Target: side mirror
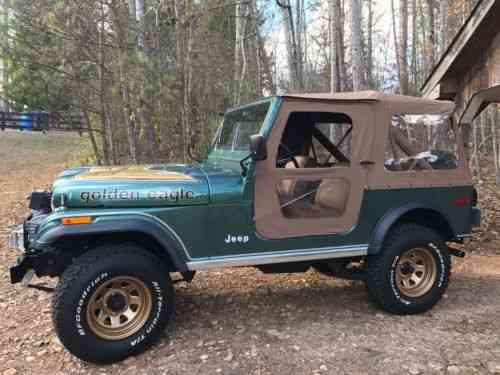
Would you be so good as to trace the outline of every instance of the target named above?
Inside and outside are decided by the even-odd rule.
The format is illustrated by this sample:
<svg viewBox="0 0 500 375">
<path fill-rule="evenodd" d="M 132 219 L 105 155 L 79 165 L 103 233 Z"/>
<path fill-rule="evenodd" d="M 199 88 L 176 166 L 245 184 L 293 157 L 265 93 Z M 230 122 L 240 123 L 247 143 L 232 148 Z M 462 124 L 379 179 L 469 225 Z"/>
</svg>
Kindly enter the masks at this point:
<svg viewBox="0 0 500 375">
<path fill-rule="evenodd" d="M 253 160 L 258 161 L 265 160 L 267 157 L 267 150 L 265 142 L 265 138 L 261 135 L 260 134 L 250 135 L 250 149 L 252 157 Z"/>
</svg>

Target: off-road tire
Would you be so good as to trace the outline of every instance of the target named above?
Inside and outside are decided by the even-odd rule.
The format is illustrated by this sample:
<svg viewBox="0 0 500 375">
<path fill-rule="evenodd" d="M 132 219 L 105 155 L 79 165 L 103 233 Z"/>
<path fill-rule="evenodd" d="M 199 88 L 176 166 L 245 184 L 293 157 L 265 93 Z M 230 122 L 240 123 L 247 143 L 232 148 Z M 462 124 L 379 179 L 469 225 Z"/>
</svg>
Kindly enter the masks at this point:
<svg viewBox="0 0 500 375">
<path fill-rule="evenodd" d="M 77 258 L 64 272 L 60 278 L 54 294 L 52 304 L 53 309 L 52 314 L 54 327 L 61 342 L 72 354 L 84 361 L 102 364 L 117 362 L 127 357 L 141 353 L 156 341 L 171 320 L 174 310 L 174 290 L 167 268 L 158 257 L 133 244 L 120 244 L 103 246 L 90 251 Z M 150 296 L 150 313 L 145 315 L 145 322 L 138 331 L 123 339 L 107 340 L 100 337 L 90 327 L 86 310 L 92 295 L 100 286 L 116 277 L 130 277 L 141 281 Z"/>
<path fill-rule="evenodd" d="M 451 271 L 451 262 L 448 249 L 442 238 L 432 229 L 416 224 L 402 224 L 391 230 L 379 254 L 368 256 L 366 274 L 366 287 L 371 298 L 379 307 L 388 312 L 403 315 L 422 313 L 430 309 L 441 299 L 447 287 Z M 426 293 L 416 298 L 409 297 L 403 294 L 396 284 L 396 268 L 399 258 L 408 251 L 416 248 L 422 248 L 428 250 L 436 263 L 436 275 L 434 283 Z"/>
</svg>

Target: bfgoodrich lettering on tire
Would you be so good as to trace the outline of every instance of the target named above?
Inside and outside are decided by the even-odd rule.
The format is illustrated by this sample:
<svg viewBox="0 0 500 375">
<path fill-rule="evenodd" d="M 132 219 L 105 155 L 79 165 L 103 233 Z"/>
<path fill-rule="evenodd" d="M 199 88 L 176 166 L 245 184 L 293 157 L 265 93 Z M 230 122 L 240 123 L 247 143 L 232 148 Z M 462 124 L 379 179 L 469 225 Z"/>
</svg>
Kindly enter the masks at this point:
<svg viewBox="0 0 500 375">
<path fill-rule="evenodd" d="M 53 301 L 53 321 L 59 339 L 70 352 L 82 360 L 97 363 L 112 363 L 143 351 L 158 339 L 161 333 L 170 321 L 173 312 L 174 292 L 167 268 L 152 254 L 132 244 L 99 247 L 81 256 L 65 270 L 58 283 Z"/>
<path fill-rule="evenodd" d="M 404 224 L 395 228 L 390 232 L 382 250 L 379 254 L 368 257 L 368 262 L 366 283 L 369 294 L 376 303 L 386 311 L 398 314 L 414 314 L 426 311 L 435 305 L 441 298 L 445 291 L 448 284 L 451 268 L 450 256 L 446 246 L 441 237 L 433 229 L 414 224 Z"/>
</svg>

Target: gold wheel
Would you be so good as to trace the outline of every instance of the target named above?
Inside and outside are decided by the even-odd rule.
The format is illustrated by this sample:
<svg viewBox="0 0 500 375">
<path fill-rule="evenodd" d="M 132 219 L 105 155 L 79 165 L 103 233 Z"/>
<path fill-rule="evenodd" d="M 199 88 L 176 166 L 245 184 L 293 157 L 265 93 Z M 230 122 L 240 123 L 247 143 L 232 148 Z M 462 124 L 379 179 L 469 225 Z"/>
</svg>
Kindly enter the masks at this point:
<svg viewBox="0 0 500 375">
<path fill-rule="evenodd" d="M 412 298 L 417 298 L 422 296 L 430 290 L 436 281 L 437 273 L 437 263 L 431 252 L 427 249 L 423 248 L 416 248 L 407 251 L 400 257 L 396 265 L 396 284 L 400 292 L 406 296 Z"/>
<path fill-rule="evenodd" d="M 144 283 L 137 278 L 129 277 L 116 277 L 102 284 L 92 295 L 87 306 L 86 316 L 89 326 L 93 333 L 102 338 L 108 340 L 120 340 L 131 336 L 143 327 L 151 312 L 152 306 L 152 296 L 150 291 Z"/>
</svg>

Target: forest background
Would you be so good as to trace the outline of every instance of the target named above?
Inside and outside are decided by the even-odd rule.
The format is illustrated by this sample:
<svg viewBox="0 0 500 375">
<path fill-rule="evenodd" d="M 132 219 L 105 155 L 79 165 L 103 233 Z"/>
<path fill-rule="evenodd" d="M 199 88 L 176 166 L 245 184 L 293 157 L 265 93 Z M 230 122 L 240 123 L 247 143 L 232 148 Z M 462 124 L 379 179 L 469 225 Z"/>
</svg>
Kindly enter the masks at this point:
<svg viewBox="0 0 500 375">
<path fill-rule="evenodd" d="M 476 4 L 477 0 L 136 0 L 0 0 L 0 55 L 2 66 L 3 95 L 14 110 L 70 111 L 80 113 L 89 131 L 88 138 L 96 164 L 154 163 L 178 161 L 189 162 L 192 155 L 202 155 L 206 150 L 221 119 L 219 114 L 229 108 L 266 96 L 288 92 L 334 92 L 369 89 L 419 96 L 424 81 Z M 498 155 L 499 114 L 496 106 L 490 106 L 475 123 L 472 149 L 482 155 Z M 473 170 L 480 176 L 480 163 L 474 163 Z M 492 163 L 498 171 L 497 157 L 491 157 Z"/>
</svg>

